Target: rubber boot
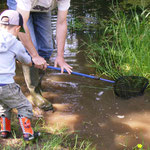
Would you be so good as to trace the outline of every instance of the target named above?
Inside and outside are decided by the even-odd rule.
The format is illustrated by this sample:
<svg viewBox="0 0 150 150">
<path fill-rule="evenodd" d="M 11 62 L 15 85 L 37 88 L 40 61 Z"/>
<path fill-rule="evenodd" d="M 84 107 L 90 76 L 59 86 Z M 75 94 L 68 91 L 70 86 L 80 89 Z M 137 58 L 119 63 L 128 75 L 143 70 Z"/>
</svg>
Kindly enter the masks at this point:
<svg viewBox="0 0 150 150">
<path fill-rule="evenodd" d="M 0 136 L 3 138 L 8 138 L 10 136 L 11 132 L 11 122 L 8 118 L 3 115 L 0 117 L 0 121 L 1 127 Z"/>
<path fill-rule="evenodd" d="M 31 126 L 30 118 L 29 120 L 27 117 L 21 116 L 20 115 L 18 116 L 20 125 L 23 133 L 23 137 L 25 141 L 30 141 L 40 136 L 40 133 L 38 132 L 34 132 Z"/>
<path fill-rule="evenodd" d="M 43 76 L 41 72 L 39 77 L 39 69 L 36 68 L 32 66 L 33 67 L 29 67 L 25 65 L 24 65 L 22 66 L 25 79 L 27 86 L 33 98 L 32 101 L 34 104 L 36 106 L 45 111 L 47 111 L 52 110 L 53 112 L 53 107 L 51 103 L 45 99 L 42 95 L 41 88 L 41 82 L 44 75 L 44 70 L 43 72 Z"/>
</svg>

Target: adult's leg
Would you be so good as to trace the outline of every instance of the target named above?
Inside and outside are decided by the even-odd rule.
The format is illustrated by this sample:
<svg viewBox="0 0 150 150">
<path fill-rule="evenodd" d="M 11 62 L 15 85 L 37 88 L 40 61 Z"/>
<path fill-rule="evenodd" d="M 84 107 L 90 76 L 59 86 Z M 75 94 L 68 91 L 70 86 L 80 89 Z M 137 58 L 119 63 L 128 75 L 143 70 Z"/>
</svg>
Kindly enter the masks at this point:
<svg viewBox="0 0 150 150">
<path fill-rule="evenodd" d="M 9 9 L 16 10 L 17 4 L 15 0 L 7 0 L 7 5 Z"/>
<path fill-rule="evenodd" d="M 50 11 L 46 13 L 32 13 L 34 22 L 34 27 L 35 35 L 37 43 L 38 52 L 40 56 L 41 56 L 47 60 L 49 59 L 53 51 L 53 43 L 52 36 L 51 19 L 51 11 Z"/>
<path fill-rule="evenodd" d="M 32 96 L 32 102 L 38 107 L 46 111 L 51 110 L 53 109 L 52 104 L 43 97 L 42 94 L 40 87 L 41 81 L 41 76 L 39 76 L 39 69 L 35 68 L 34 66 L 30 67 L 23 65 L 23 71 L 26 83 L 29 90 Z M 35 33 L 34 20 L 32 13 L 31 14 L 30 16 L 27 24 L 31 35 L 32 41 L 36 49 L 38 50 L 38 47 Z"/>
<path fill-rule="evenodd" d="M 49 64 L 49 60 L 51 55 L 53 51 L 53 42 L 52 37 L 51 20 L 51 11 L 45 13 L 41 13 L 35 12 L 37 13 L 32 13 L 33 18 L 34 22 L 34 30 L 37 43 L 37 47 L 39 55 L 42 56 Z M 40 81 L 38 87 L 37 89 L 36 87 L 36 91 L 41 91 L 41 84 L 43 77 L 44 76 L 46 71 L 40 70 L 39 69 Z"/>
<path fill-rule="evenodd" d="M 46 13 L 41 13 L 37 12 L 35 13 L 31 13 L 32 15 L 33 20 L 34 24 L 34 29 L 37 45 L 38 52 L 40 56 L 42 56 L 49 64 L 49 60 L 51 55 L 53 51 L 53 42 L 52 37 L 51 20 L 51 11 L 50 11 Z M 38 91 L 40 92 L 42 88 L 41 89 L 41 84 L 43 77 L 44 76 L 46 71 L 40 70 L 39 71 L 39 76 L 40 78 L 38 86 L 36 88 L 37 93 Z"/>
<path fill-rule="evenodd" d="M 53 51 L 53 43 L 52 36 L 51 19 L 51 11 L 44 13 L 33 13 L 34 25 L 35 34 L 37 43 L 38 51 L 39 55 L 43 57 L 49 63 L 49 60 L 51 55 Z M 40 81 L 42 81 L 42 79 L 45 73 L 45 71 L 40 70 Z"/>
</svg>

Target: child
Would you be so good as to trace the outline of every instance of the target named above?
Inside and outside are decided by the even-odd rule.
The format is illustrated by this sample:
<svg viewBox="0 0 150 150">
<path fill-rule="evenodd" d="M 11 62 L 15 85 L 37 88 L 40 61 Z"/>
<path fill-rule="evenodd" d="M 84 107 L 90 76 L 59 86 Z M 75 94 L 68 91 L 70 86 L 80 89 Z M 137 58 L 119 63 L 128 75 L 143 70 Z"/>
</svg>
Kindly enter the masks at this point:
<svg viewBox="0 0 150 150">
<path fill-rule="evenodd" d="M 21 128 L 22 128 L 24 140 L 28 141 L 37 137 L 41 134 L 37 132 L 34 132 L 31 126 L 30 119 L 33 115 L 31 103 L 28 101 L 21 91 L 20 86 L 16 84 L 13 78 L 15 75 L 15 68 L 16 70 L 15 59 L 16 59 L 21 62 L 30 66 L 32 65 L 32 61 L 30 56 L 27 54 L 25 49 L 21 42 L 16 38 L 19 32 L 21 27 L 23 27 L 23 21 L 22 17 L 17 11 L 11 10 L 5 10 L 0 16 L 0 114 L 1 130 L 1 134 L 0 134 L 2 138 L 6 138 L 10 136 L 11 128 L 11 109 L 16 108 L 18 111 L 18 116 Z"/>
</svg>

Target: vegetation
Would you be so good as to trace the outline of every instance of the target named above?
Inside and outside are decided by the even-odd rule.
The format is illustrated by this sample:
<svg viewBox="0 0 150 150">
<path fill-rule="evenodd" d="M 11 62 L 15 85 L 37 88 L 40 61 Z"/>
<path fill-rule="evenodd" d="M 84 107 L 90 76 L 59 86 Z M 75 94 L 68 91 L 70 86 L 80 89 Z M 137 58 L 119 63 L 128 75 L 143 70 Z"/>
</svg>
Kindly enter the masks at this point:
<svg viewBox="0 0 150 150">
<path fill-rule="evenodd" d="M 136 7 L 138 7 L 136 6 L 145 8 L 148 7 L 150 4 L 150 0 L 125 0 L 120 3 L 126 8 Z"/>
<path fill-rule="evenodd" d="M 149 52 L 150 46 L 149 40 L 150 38 L 150 33 L 149 14 L 150 14 L 147 10 L 143 10 L 139 12 L 136 11 L 136 9 L 128 11 L 128 14 L 126 11 L 122 11 L 118 6 L 116 9 L 112 8 L 113 16 L 108 21 L 104 20 L 105 24 L 104 32 L 100 35 L 97 35 L 99 40 L 99 41 L 94 42 L 91 38 L 90 44 L 88 44 L 88 55 L 90 59 L 99 73 L 102 73 L 113 78 L 116 78 L 121 75 L 132 75 L 143 76 L 149 78 L 150 76 L 150 70 L 149 72 L 150 64 L 150 50 Z"/>
<path fill-rule="evenodd" d="M 40 131 L 41 133 L 41 137 L 31 142 L 27 142 L 23 141 L 22 136 L 22 132 L 20 129 L 19 124 L 17 124 L 18 120 L 13 116 L 12 123 L 12 137 L 3 141 L 1 138 L 0 143 L 0 149 L 3 150 L 23 150 L 27 149 L 45 150 L 95 150 L 94 146 L 92 146 L 92 144 L 88 139 L 86 140 L 81 139 L 77 133 L 69 133 L 66 128 L 64 128 L 60 130 L 54 130 L 48 129 L 47 124 L 46 126 L 43 119 L 35 120 L 33 120 L 33 127 L 35 124 L 34 130 L 36 131 Z"/>
</svg>

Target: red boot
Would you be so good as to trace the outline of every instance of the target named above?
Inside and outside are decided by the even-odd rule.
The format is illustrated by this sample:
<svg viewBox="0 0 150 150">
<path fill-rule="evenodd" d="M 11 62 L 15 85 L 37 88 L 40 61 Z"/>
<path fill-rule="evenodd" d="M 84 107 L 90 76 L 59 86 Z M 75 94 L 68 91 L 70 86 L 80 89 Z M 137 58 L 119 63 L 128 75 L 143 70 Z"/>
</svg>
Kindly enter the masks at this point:
<svg viewBox="0 0 150 150">
<path fill-rule="evenodd" d="M 0 136 L 3 138 L 8 138 L 10 136 L 11 130 L 11 122 L 7 117 L 3 116 L 1 116 L 0 119 L 1 128 L 0 132 Z"/>
<path fill-rule="evenodd" d="M 29 141 L 34 139 L 38 137 L 39 135 L 40 137 L 40 133 L 38 132 L 34 132 L 31 126 L 31 124 L 30 119 L 27 118 L 23 116 L 19 116 L 19 119 L 20 125 L 22 129 L 23 133 L 23 137 L 25 141 Z"/>
</svg>

